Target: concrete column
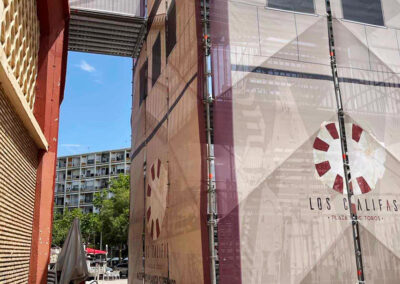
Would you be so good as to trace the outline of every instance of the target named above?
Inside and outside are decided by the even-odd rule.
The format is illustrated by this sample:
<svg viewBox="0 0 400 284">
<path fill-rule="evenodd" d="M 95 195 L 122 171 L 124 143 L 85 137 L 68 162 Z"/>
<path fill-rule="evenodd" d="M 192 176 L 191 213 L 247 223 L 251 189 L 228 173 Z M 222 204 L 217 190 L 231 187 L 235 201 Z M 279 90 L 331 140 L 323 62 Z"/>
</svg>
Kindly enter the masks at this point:
<svg viewBox="0 0 400 284">
<path fill-rule="evenodd" d="M 68 25 L 68 21 L 69 13 L 67 0 L 58 1 L 44 0 L 37 0 L 38 13 L 41 26 L 41 34 L 39 55 L 38 74 L 36 85 L 36 97 L 34 109 L 34 114 L 49 144 L 49 148 L 47 152 L 41 151 L 39 155 L 40 161 L 37 173 L 36 192 L 34 215 L 34 221 L 32 237 L 32 244 L 29 279 L 30 284 L 43 284 L 47 283 L 47 267 L 49 260 L 50 253 L 54 199 L 54 192 L 56 168 L 59 118 L 59 108 L 64 93 L 67 53 L 67 33 L 65 29 Z"/>
</svg>

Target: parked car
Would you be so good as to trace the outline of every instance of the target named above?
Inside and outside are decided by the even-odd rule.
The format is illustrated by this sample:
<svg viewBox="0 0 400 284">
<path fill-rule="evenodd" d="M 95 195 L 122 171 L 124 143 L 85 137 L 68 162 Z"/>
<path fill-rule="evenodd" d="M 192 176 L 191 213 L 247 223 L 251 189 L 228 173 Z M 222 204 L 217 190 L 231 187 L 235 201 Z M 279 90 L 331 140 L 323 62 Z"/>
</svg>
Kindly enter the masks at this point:
<svg viewBox="0 0 400 284">
<path fill-rule="evenodd" d="M 118 265 L 114 267 L 114 271 L 119 271 L 120 273 L 121 278 L 124 277 L 128 277 L 128 263 L 122 263 L 118 264 Z"/>
<path fill-rule="evenodd" d="M 120 261 L 119 257 L 116 257 L 112 258 L 107 261 L 109 267 L 113 267 L 120 263 Z"/>
</svg>

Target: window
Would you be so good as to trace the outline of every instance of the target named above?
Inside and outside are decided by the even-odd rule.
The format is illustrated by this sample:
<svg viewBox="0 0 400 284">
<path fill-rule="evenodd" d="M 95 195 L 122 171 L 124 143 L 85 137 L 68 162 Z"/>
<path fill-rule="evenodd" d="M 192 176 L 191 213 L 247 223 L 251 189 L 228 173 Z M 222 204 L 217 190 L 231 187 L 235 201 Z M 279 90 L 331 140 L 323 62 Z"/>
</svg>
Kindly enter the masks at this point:
<svg viewBox="0 0 400 284">
<path fill-rule="evenodd" d="M 146 60 L 144 64 L 142 66 L 139 72 L 139 81 L 140 87 L 139 85 L 140 91 L 140 106 L 145 99 L 146 99 L 148 90 L 148 61 Z"/>
<path fill-rule="evenodd" d="M 382 8 L 380 0 L 342 0 L 342 4 L 343 14 L 344 19 L 365 23 L 375 25 L 383 26 L 384 24 Z"/>
<path fill-rule="evenodd" d="M 309 13 L 314 13 L 314 4 L 313 0 L 267 0 L 268 2 L 268 7 L 273 8 L 292 11 L 296 12 Z"/>
<path fill-rule="evenodd" d="M 161 71 L 161 44 L 160 33 L 159 33 L 152 48 L 152 85 L 153 87 L 157 80 L 160 75 Z"/>
<path fill-rule="evenodd" d="M 173 0 L 170 6 L 168 11 L 167 26 L 166 33 L 167 31 L 166 50 L 167 48 L 166 53 L 167 58 L 173 49 L 176 43 L 176 9 L 175 0 Z"/>
</svg>

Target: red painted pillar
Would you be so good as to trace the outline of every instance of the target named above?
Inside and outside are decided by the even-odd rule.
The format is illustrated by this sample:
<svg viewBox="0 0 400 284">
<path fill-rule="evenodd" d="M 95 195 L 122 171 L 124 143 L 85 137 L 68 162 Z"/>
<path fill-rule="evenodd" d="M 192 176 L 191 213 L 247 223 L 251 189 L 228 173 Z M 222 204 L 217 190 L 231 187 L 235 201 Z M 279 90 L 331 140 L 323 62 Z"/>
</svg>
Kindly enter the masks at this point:
<svg viewBox="0 0 400 284">
<path fill-rule="evenodd" d="M 31 258 L 29 276 L 29 284 L 43 284 L 47 283 L 47 266 L 49 262 L 49 257 L 51 242 L 55 179 L 57 152 L 59 117 L 59 109 L 63 96 L 65 81 L 67 54 L 67 34 L 69 9 L 67 0 L 60 1 L 42 0 L 38 0 L 38 14 L 41 26 L 41 34 L 38 67 L 38 75 L 36 85 L 36 96 L 34 110 L 34 114 L 48 142 L 49 146 L 48 151 L 42 151 L 39 153 L 40 159 L 37 175 L 32 242 Z"/>
</svg>

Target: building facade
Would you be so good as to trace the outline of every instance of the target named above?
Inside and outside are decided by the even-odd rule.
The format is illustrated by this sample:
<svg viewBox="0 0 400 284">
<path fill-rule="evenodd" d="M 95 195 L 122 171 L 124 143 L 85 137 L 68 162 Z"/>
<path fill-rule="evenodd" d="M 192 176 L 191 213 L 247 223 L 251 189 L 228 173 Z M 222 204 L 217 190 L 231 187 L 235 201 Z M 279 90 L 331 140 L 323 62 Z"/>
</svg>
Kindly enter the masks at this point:
<svg viewBox="0 0 400 284">
<path fill-rule="evenodd" d="M 203 88 L 204 84 L 203 48 L 200 12 L 200 1 L 189 0 L 181 1 L 173 1 L 148 0 L 147 5 L 148 17 L 146 38 L 135 66 L 134 83 L 134 94 L 132 110 L 132 150 L 130 219 L 129 240 L 129 283 L 149 283 L 155 281 L 166 283 L 209 283 L 209 269 L 207 225 L 207 167 Z"/>
<path fill-rule="evenodd" d="M 400 165 L 400 4 L 396 0 L 272 0 L 166 1 L 148 0 L 147 5 L 148 27 L 145 41 L 135 67 L 132 124 L 131 213 L 129 245 L 130 270 L 129 283 L 148 283 L 159 280 L 169 283 L 397 283 L 400 278 L 400 245 L 394 236 L 399 235 Z M 211 165 L 206 160 L 212 160 L 215 166 L 215 174 L 203 170 Z M 217 209 L 213 210 L 212 197 L 216 197 Z M 203 138 L 212 129 L 212 140 Z M 212 157 L 205 154 L 212 143 Z M 217 229 L 215 244 L 211 230 Z M 211 112 L 207 112 L 211 100 Z"/>
<path fill-rule="evenodd" d="M 51 239 L 53 193 L 57 147 L 59 107 L 63 97 L 67 56 L 67 28 L 69 16 L 68 1 L 28 0 L 21 1 L 9 0 L 0 0 L 0 170 L 0 283 L 47 283 L 46 275 Z"/>
<path fill-rule="evenodd" d="M 109 151 L 86 153 L 78 155 L 59 157 L 57 160 L 57 165 L 54 204 L 54 210 L 62 214 L 66 209 L 71 210 L 77 208 L 81 208 L 84 213 L 88 213 L 97 212 L 93 204 L 94 194 L 100 192 L 109 187 L 111 179 L 118 177 L 119 174 L 129 174 L 130 168 L 130 149 L 120 149 Z"/>
</svg>

